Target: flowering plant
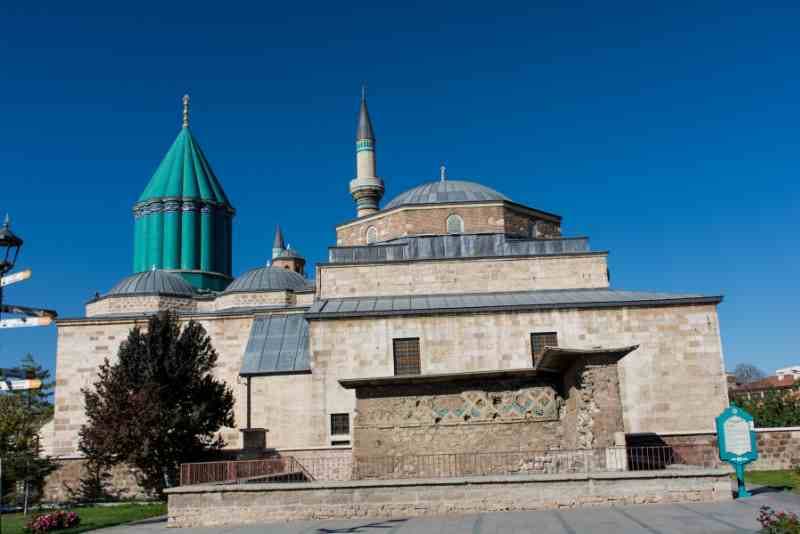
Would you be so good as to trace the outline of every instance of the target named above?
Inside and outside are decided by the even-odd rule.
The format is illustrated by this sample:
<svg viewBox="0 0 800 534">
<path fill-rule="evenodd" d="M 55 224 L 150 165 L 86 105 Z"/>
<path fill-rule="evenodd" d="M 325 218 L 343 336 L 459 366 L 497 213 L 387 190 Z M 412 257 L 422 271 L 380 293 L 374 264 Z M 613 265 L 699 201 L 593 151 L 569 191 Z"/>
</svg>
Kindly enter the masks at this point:
<svg viewBox="0 0 800 534">
<path fill-rule="evenodd" d="M 52 512 L 40 515 L 34 516 L 26 527 L 26 531 L 32 534 L 43 534 L 55 530 L 64 529 L 78 526 L 80 522 L 80 518 L 77 513 L 63 510 L 57 510 Z"/>
<path fill-rule="evenodd" d="M 800 534 L 800 519 L 795 513 L 776 512 L 768 506 L 761 506 L 758 520 L 762 527 L 760 533 L 771 534 Z"/>
</svg>

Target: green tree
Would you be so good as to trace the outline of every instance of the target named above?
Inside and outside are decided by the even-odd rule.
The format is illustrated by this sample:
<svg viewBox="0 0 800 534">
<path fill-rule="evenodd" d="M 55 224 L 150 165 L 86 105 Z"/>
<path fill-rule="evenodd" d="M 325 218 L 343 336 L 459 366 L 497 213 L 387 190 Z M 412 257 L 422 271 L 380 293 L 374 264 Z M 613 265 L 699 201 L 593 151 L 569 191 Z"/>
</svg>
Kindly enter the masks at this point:
<svg viewBox="0 0 800 534">
<path fill-rule="evenodd" d="M 2 459 L 2 492 L 0 492 L 0 502 L 8 504 L 22 502 L 26 489 L 32 502 L 40 495 L 45 477 L 58 466 L 48 458 L 41 457 L 40 438 L 41 427 L 52 418 L 53 407 L 49 399 L 54 385 L 50 378 L 50 372 L 36 363 L 32 355 L 28 354 L 23 358 L 19 369 L 23 369 L 28 377 L 42 380 L 42 387 L 37 390 L 8 391 L 0 394 L 0 459 Z M 23 491 L 18 493 L 20 486 Z"/>
<path fill-rule="evenodd" d="M 800 383 L 790 388 L 772 389 L 764 391 L 764 396 L 750 399 L 742 397 L 734 398 L 734 403 L 747 411 L 753 416 L 755 426 L 760 428 L 795 426 L 800 426 Z"/>
<path fill-rule="evenodd" d="M 119 348 L 117 362 L 112 364 L 107 360 L 99 367 L 99 377 L 92 388 L 83 390 L 88 421 L 81 429 L 79 448 L 95 466 L 105 468 L 119 464 L 127 464 L 139 470 L 143 488 L 154 495 L 163 496 L 163 490 L 177 483 L 180 463 L 204 459 L 224 446 L 224 442 L 216 433 L 223 426 L 234 427 L 233 390 L 212 375 L 218 357 L 204 328 L 198 323 L 190 320 L 182 330 L 174 314 L 162 313 L 150 318 L 146 330 L 134 327 Z"/>
</svg>

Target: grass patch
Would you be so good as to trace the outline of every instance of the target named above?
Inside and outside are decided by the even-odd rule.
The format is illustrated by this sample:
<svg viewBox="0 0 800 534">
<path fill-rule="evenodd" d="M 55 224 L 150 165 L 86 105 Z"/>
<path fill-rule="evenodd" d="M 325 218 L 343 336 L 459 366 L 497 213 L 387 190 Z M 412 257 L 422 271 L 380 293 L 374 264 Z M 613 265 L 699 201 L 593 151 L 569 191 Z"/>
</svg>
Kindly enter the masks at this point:
<svg viewBox="0 0 800 534">
<path fill-rule="evenodd" d="M 800 494 L 800 477 L 794 470 L 775 470 L 753 471 L 745 469 L 745 481 L 747 485 L 755 485 L 786 488 Z"/>
<path fill-rule="evenodd" d="M 67 508 L 68 510 L 77 512 L 81 520 L 80 525 L 74 528 L 55 531 L 59 534 L 76 534 L 91 530 L 113 526 L 158 516 L 166 514 L 166 503 L 140 504 L 128 504 L 109 506 L 94 506 Z M 26 523 L 30 516 L 26 518 L 20 513 L 4 514 L 0 517 L 2 524 L 0 531 L 4 534 L 22 534 Z"/>
</svg>

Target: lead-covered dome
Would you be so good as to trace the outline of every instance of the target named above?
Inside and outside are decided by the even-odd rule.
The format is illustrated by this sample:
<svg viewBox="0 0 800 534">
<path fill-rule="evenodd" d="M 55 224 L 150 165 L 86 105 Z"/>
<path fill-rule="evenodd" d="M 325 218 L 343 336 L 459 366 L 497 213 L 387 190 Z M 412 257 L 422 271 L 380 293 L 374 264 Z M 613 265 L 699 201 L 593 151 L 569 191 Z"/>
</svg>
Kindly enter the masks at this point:
<svg viewBox="0 0 800 534">
<path fill-rule="evenodd" d="M 384 206 L 384 210 L 394 208 L 405 205 L 460 202 L 501 200 L 510 201 L 506 196 L 492 189 L 474 182 L 457 180 L 443 180 L 426 183 L 401 193 Z"/>
<path fill-rule="evenodd" d="M 105 296 L 157 295 L 192 297 L 195 293 L 191 285 L 184 280 L 181 276 L 173 273 L 161 270 L 152 270 L 145 272 L 137 273 L 122 280 L 113 287 Z"/>
<path fill-rule="evenodd" d="M 311 287 L 311 283 L 301 275 L 291 270 L 276 267 L 268 266 L 250 270 L 236 278 L 226 289 L 224 293 L 241 292 L 273 291 L 282 290 L 303 290 Z"/>
</svg>

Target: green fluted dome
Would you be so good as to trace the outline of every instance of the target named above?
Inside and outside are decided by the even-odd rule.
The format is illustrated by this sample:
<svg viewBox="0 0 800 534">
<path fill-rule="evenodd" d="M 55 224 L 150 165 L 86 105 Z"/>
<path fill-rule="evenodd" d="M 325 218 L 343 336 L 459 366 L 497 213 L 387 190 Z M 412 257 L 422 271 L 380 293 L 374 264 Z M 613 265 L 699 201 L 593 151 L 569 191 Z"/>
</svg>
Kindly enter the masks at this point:
<svg viewBox="0 0 800 534">
<path fill-rule="evenodd" d="M 135 219 L 134 272 L 138 273 L 158 269 L 175 272 L 195 288 L 201 290 L 223 291 L 232 279 L 232 219 L 235 212 L 200 146 L 189 129 L 185 111 L 185 124 L 153 175 L 133 209 Z"/>
<path fill-rule="evenodd" d="M 223 189 L 206 158 L 199 144 L 194 138 L 188 127 L 182 129 L 141 195 L 138 202 L 145 202 L 152 199 L 175 198 L 202 200 L 221 205 L 231 206 Z"/>
</svg>

